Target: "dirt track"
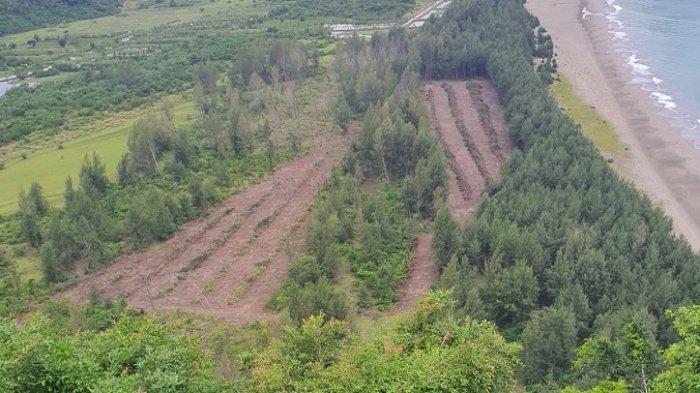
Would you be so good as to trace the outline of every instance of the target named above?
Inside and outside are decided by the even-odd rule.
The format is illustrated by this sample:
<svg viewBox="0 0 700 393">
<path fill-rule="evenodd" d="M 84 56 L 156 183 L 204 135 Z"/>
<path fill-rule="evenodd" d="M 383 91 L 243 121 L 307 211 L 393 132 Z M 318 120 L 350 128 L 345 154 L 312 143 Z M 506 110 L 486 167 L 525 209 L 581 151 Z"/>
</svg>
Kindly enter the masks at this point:
<svg viewBox="0 0 700 393">
<path fill-rule="evenodd" d="M 411 266 L 406 278 L 399 291 L 400 295 L 400 299 L 394 306 L 393 312 L 400 313 L 411 310 L 423 294 L 429 290 L 431 285 L 437 281 L 438 275 L 436 267 L 433 263 L 432 240 L 432 233 L 425 233 L 419 235 L 416 239 L 411 258 Z"/>
<path fill-rule="evenodd" d="M 104 298 L 123 296 L 131 306 L 150 311 L 179 309 L 188 312 L 213 315 L 244 323 L 266 318 L 272 314 L 264 306 L 281 286 L 287 274 L 290 262 L 290 251 L 302 247 L 306 220 L 318 189 L 327 179 L 332 169 L 344 155 L 349 145 L 348 138 L 324 135 L 316 138 L 313 152 L 281 167 L 260 183 L 230 198 L 221 206 L 215 209 L 205 218 L 187 224 L 168 241 L 153 248 L 122 257 L 104 270 L 84 278 L 74 287 L 61 295 L 83 302 L 93 286 Z"/>
</svg>

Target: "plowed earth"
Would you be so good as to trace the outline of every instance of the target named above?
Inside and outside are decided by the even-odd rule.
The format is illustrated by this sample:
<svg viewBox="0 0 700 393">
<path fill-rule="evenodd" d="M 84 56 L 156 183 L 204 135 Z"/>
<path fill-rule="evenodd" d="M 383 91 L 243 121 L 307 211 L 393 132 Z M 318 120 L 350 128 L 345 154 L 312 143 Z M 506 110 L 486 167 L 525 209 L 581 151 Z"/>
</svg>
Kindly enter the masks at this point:
<svg viewBox="0 0 700 393">
<path fill-rule="evenodd" d="M 284 165 L 255 186 L 233 196 L 202 219 L 188 223 L 169 240 L 155 247 L 124 256 L 100 272 L 85 277 L 60 295 L 83 302 L 94 287 L 103 298 L 124 297 L 129 305 L 147 311 L 180 310 L 190 313 L 211 315 L 242 323 L 268 319 L 275 314 L 264 306 L 281 287 L 287 275 L 293 253 L 303 247 L 306 224 L 315 195 L 328 178 L 333 167 L 338 164 L 348 149 L 350 138 L 337 135 L 322 135 L 315 137 L 313 150 L 308 154 Z"/>
</svg>

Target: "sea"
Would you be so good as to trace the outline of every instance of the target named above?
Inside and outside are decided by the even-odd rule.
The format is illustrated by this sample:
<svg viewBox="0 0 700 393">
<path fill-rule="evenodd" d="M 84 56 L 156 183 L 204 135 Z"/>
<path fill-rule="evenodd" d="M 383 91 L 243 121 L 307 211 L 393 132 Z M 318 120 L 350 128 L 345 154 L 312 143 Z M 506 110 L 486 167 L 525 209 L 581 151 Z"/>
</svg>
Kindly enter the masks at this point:
<svg viewBox="0 0 700 393">
<path fill-rule="evenodd" d="M 639 84 L 674 125 L 679 126 L 683 135 L 700 151 L 700 0 L 605 0 L 608 6 L 605 13 L 611 37 L 615 47 L 626 62 L 633 76 L 631 83 Z M 584 17 L 591 13 L 584 9 Z"/>
</svg>

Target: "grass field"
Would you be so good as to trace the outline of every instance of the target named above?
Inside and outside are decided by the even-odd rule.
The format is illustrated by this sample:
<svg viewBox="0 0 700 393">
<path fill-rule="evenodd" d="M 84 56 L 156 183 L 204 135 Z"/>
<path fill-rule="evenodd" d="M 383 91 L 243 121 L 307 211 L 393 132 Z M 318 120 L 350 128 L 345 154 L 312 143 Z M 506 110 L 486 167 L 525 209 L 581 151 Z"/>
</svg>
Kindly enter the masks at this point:
<svg viewBox="0 0 700 393">
<path fill-rule="evenodd" d="M 552 86 L 551 90 L 558 102 L 567 112 L 575 122 L 581 125 L 583 134 L 591 140 L 598 149 L 602 152 L 614 154 L 624 154 L 625 150 L 623 145 L 620 141 L 612 125 L 601 119 L 598 115 L 595 109 L 586 104 L 576 96 L 571 85 L 564 77 Z"/>
<path fill-rule="evenodd" d="M 142 32 L 158 26 L 187 23 L 199 20 L 214 20 L 234 14 L 253 15 L 261 13 L 255 7 L 252 0 L 215 0 L 211 1 L 188 2 L 188 6 L 180 7 L 168 7 L 165 1 L 160 6 L 141 9 L 133 7 L 126 7 L 120 15 L 77 21 L 67 24 L 14 34 L 2 37 L 2 41 L 11 42 L 22 44 L 36 35 L 40 37 L 54 37 L 62 35 L 65 31 L 71 36 L 96 36 L 113 34 L 128 31 L 132 33 Z M 181 0 L 175 3 L 183 3 Z"/>
<path fill-rule="evenodd" d="M 34 180 L 43 186 L 46 198 L 55 206 L 61 204 L 66 177 L 71 176 L 75 178 L 80 170 L 85 154 L 97 153 L 106 165 L 108 175 L 114 179 L 116 165 L 126 149 L 128 136 L 135 121 L 149 109 L 143 109 L 138 111 L 131 111 L 125 114 L 116 114 L 108 119 L 99 121 L 88 126 L 96 131 L 84 136 L 63 144 L 62 150 L 55 146 L 43 148 L 27 156 L 27 159 L 19 159 L 6 163 L 4 169 L 0 171 L 0 214 L 13 212 L 17 210 L 18 190 L 27 188 Z M 194 111 L 192 103 L 181 98 L 173 99 L 175 104 L 173 109 L 176 125 L 180 126 L 191 119 Z M 159 108 L 158 103 L 150 108 Z"/>
</svg>

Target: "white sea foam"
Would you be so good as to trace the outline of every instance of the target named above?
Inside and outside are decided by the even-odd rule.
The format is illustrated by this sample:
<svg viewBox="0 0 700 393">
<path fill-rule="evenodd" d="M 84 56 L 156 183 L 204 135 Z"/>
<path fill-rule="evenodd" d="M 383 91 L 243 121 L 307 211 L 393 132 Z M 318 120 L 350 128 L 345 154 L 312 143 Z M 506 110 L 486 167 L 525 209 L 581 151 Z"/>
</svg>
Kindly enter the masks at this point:
<svg viewBox="0 0 700 393">
<path fill-rule="evenodd" d="M 633 54 L 627 58 L 627 64 L 631 66 L 633 70 L 633 72 L 642 75 L 646 76 L 650 75 L 650 70 L 649 72 L 650 67 L 647 65 L 639 62 L 639 60 L 636 55 L 637 54 Z"/>
<path fill-rule="evenodd" d="M 616 0 L 604 0 L 608 6 L 604 14 L 607 20 L 608 30 L 615 49 L 631 68 L 632 77 L 629 83 L 639 86 L 656 103 L 664 108 L 663 115 L 674 127 L 678 127 L 684 130 L 681 134 L 684 138 L 690 141 L 696 149 L 700 150 L 700 120 L 696 114 L 692 116 L 680 108 L 674 98 L 667 90 L 661 88 L 664 80 L 654 75 L 649 65 L 639 58 L 637 50 L 631 45 L 626 26 L 620 19 L 624 19 L 624 9 L 616 4 Z M 583 11 L 584 17 L 592 15 L 587 9 Z"/>
<path fill-rule="evenodd" d="M 588 11 L 586 7 L 584 6 L 582 10 L 582 19 L 586 19 L 587 15 L 588 16 L 593 14 L 589 11 Z"/>
<path fill-rule="evenodd" d="M 619 40 L 624 40 L 626 37 L 626 33 L 622 31 L 611 31 L 611 35 L 612 34 L 614 39 Z"/>
<path fill-rule="evenodd" d="M 582 19 L 586 19 L 586 17 L 591 16 L 604 16 L 604 14 L 591 12 L 584 6 L 582 9 Z"/>
<path fill-rule="evenodd" d="M 656 91 L 651 93 L 652 97 L 656 98 L 657 102 L 662 105 L 667 109 L 671 110 L 676 108 L 678 106 L 677 105 L 673 99 L 673 97 L 663 93 Z"/>
</svg>

